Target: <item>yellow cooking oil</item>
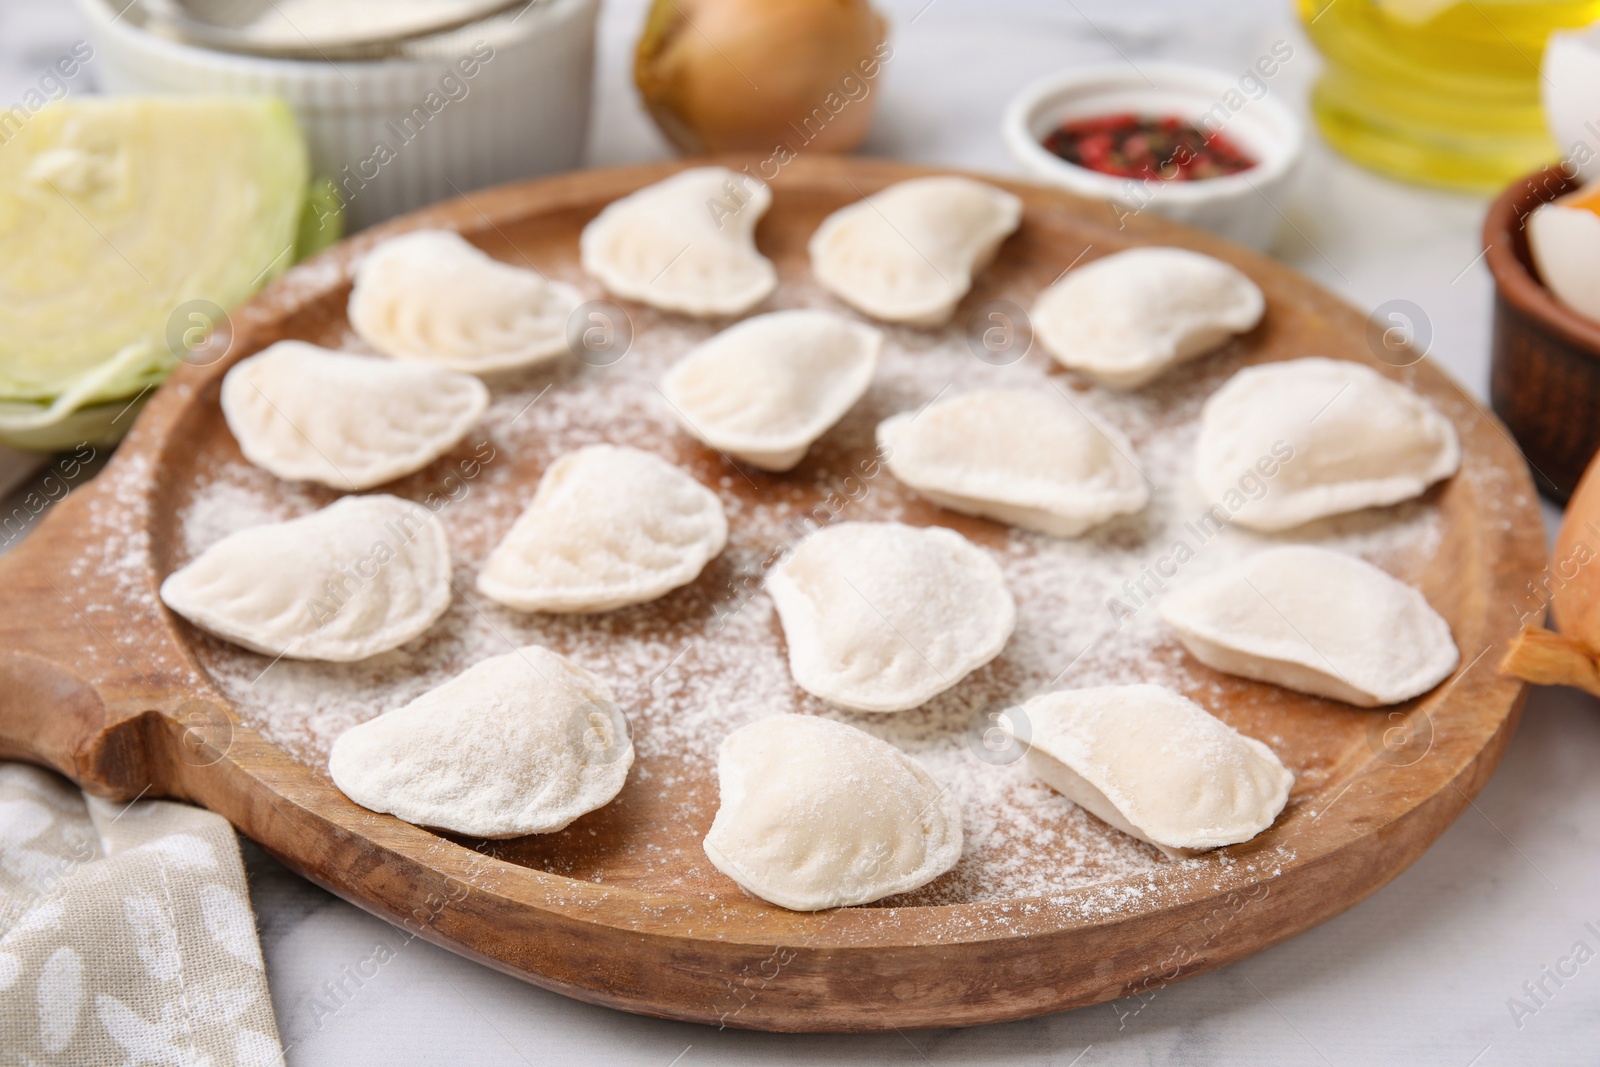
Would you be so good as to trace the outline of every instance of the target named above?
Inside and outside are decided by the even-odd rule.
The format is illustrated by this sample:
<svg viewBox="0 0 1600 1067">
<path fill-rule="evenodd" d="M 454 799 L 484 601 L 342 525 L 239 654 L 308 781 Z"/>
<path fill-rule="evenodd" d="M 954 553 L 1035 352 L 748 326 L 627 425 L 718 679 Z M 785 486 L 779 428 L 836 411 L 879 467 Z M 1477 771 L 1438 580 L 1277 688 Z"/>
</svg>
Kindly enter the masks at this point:
<svg viewBox="0 0 1600 1067">
<path fill-rule="evenodd" d="M 1543 0 L 1297 0 L 1300 17 L 1327 65 L 1312 94 L 1312 111 L 1325 138 L 1344 155 L 1383 174 L 1415 182 L 1478 191 L 1494 190 L 1560 155 L 1545 127 L 1540 107 L 1540 64 L 1545 43 L 1552 31 L 1585 26 L 1600 18 L 1600 0 L 1578 2 Z"/>
</svg>

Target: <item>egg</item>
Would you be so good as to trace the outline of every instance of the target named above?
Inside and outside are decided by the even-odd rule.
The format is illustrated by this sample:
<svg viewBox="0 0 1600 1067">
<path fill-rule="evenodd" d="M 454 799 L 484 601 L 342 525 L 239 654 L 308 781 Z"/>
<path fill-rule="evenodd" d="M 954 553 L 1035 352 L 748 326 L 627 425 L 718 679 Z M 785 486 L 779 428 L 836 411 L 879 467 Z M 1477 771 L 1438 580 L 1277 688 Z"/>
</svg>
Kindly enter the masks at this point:
<svg viewBox="0 0 1600 1067">
<path fill-rule="evenodd" d="M 1526 223 L 1531 255 L 1541 279 L 1560 301 L 1586 317 L 1600 321 L 1600 182 L 1540 206 L 1529 215 Z"/>
<path fill-rule="evenodd" d="M 1575 169 L 1584 182 L 1600 178 L 1600 25 L 1579 30 L 1553 33 L 1549 38 L 1542 61 L 1541 84 L 1542 105 L 1547 127 L 1563 153 L 1569 174 Z"/>
</svg>

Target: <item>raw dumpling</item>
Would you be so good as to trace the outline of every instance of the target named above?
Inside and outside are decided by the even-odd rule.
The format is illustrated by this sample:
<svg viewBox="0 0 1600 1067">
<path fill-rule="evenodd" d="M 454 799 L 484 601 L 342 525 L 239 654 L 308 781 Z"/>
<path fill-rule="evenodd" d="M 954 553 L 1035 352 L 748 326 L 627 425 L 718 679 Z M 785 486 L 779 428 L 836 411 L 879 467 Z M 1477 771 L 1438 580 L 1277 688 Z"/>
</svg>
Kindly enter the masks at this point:
<svg viewBox="0 0 1600 1067">
<path fill-rule="evenodd" d="M 1042 392 L 992 388 L 938 400 L 921 411 L 898 414 L 879 425 L 878 439 L 888 450 L 887 466 L 897 479 L 940 506 L 1063 537 L 1074 536 L 1114 516 L 1143 509 L 1150 495 L 1143 476 L 1131 461 L 1132 447 L 1123 435 L 1072 404 Z"/>
<path fill-rule="evenodd" d="M 990 185 L 963 177 L 945 176 L 909 180 L 893 185 L 828 216 L 808 243 L 813 272 L 819 284 L 856 309 L 879 320 L 923 326 L 943 325 L 970 288 L 973 276 L 992 260 L 1001 242 L 1018 228 L 1023 210 L 1020 198 Z"/>
<path fill-rule="evenodd" d="M 769 296 L 778 284 L 774 266 L 756 250 L 753 233 L 771 203 L 771 192 L 765 184 L 720 166 L 689 169 L 612 203 L 584 228 L 581 239 L 582 266 L 615 294 L 661 308 L 697 316 L 729 316 L 742 314 Z"/>
<path fill-rule="evenodd" d="M 1197 447 L 1197 473 L 1201 487 L 1213 502 L 1236 496 L 1240 505 L 1233 518 L 1244 526 L 1263 531 L 1282 531 L 1322 517 L 1408 500 L 1457 470 L 1461 456 L 1457 436 L 1451 423 L 1412 391 L 1355 362 L 1313 357 L 1244 368 L 1204 403 Z M 1261 499 L 1243 500 L 1241 482 L 1259 482 L 1258 473 L 1274 467 Z"/>
<path fill-rule="evenodd" d="M 282 479 L 311 481 L 349 492 L 369 488 L 420 470 L 455 446 L 481 417 L 490 401 L 487 389 L 475 377 L 446 370 L 336 352 L 298 341 L 280 341 L 229 369 L 221 386 L 221 409 L 247 460 Z"/>
<path fill-rule="evenodd" d="M 901 750 L 852 726 L 813 716 L 777 715 L 740 728 L 722 741 L 718 765 L 720 806 L 703 846 L 712 864 L 753 895 L 791 910 L 811 911 L 866 903 L 922 886 L 956 865 L 962 850 L 962 814 L 958 801 Z"/>
<path fill-rule="evenodd" d="M 270 656 L 338 662 L 357 661 L 397 647 L 424 633 L 448 609 L 451 599 L 451 561 L 444 527 L 432 513 L 415 503 L 387 495 L 347 497 L 301 518 L 247 528 L 222 539 L 162 582 L 159 596 L 168 607 L 198 626 L 229 641 Z"/>
<path fill-rule="evenodd" d="M 454 370 L 477 374 L 530 366 L 568 352 L 567 325 L 572 312 L 584 301 L 573 287 L 548 280 L 535 272 L 493 259 L 453 231 L 420 230 L 383 241 L 366 254 L 358 266 L 348 306 L 349 322 L 360 336 L 384 354 L 397 359 L 431 363 Z"/>
<path fill-rule="evenodd" d="M 757 316 L 738 323 L 690 351 L 663 379 L 663 391 L 684 429 L 715 449 L 766 470 L 786 471 L 798 464 L 811 444 L 843 416 L 865 392 L 872 379 L 883 338 L 878 331 L 822 310 L 789 310 Z"/>
<path fill-rule="evenodd" d="M 1016 610 L 1000 569 L 988 555 L 955 532 L 944 528 L 919 528 L 893 522 L 849 522 L 822 528 L 770 571 L 767 586 L 784 627 L 793 679 L 807 692 L 846 708 L 867 712 L 892 712 L 918 707 L 997 656 L 1012 634 Z"/>
<path fill-rule="evenodd" d="M 1451 673 L 1460 661 L 1448 624 L 1418 591 L 1365 561 L 1315 546 L 1285 546 L 1260 552 L 1222 572 L 1192 581 L 1166 596 L 1159 609 L 1193 656 L 1214 669 L 1365 707 L 1396 703 L 1430 690 Z"/>
<path fill-rule="evenodd" d="M 1000 725 L 1028 744 L 1027 769 L 1099 819 L 1176 857 L 1248 840 L 1272 824 L 1285 805 L 1294 778 L 1267 745 L 1241 734 L 1192 701 L 1161 686 L 1144 684 L 1052 692 L 1036 697 L 1024 704 L 1025 729 L 1005 712 Z"/>
<path fill-rule="evenodd" d="M 1254 329 L 1265 311 L 1265 299 L 1257 285 L 1231 265 L 1206 255 L 1180 248 L 1146 247 L 1114 253 L 1072 271 L 1039 295 L 1032 310 L 1032 323 L 1039 340 L 1063 366 L 1082 372 L 1105 386 L 1130 389 L 1144 385 L 1170 367 L 1209 352 L 1234 335 Z"/>
<path fill-rule="evenodd" d="M 483 594 L 516 610 L 558 613 L 598 612 L 653 600 L 694 580 L 706 564 L 722 551 L 728 534 L 726 520 L 718 497 L 684 472 L 650 453 L 623 446 L 593 445 L 563 455 L 546 470 L 533 499 L 486 562 L 476 585 Z"/>
<path fill-rule="evenodd" d="M 392 814 L 410 823 L 485 838 L 503 838 L 561 830 L 580 816 L 608 804 L 622 788 L 635 754 L 624 721 L 605 682 L 546 648 L 529 646 L 484 660 L 405 705 L 347 730 L 333 743 L 328 770 L 337 787 L 362 807 Z"/>
</svg>

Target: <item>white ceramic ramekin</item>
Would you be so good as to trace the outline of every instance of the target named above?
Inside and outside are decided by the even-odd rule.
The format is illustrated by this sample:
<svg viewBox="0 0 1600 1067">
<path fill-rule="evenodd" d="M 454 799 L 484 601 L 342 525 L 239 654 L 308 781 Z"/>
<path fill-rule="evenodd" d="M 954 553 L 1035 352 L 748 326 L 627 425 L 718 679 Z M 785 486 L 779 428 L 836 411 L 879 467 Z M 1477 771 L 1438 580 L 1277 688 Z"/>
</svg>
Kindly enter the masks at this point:
<svg viewBox="0 0 1600 1067">
<path fill-rule="evenodd" d="M 1304 130 L 1299 118 L 1265 91 L 1252 92 L 1261 80 L 1247 87 L 1240 76 L 1189 65 L 1141 61 L 1137 69 L 1127 64 L 1084 67 L 1050 76 L 1027 87 L 1007 106 L 1001 130 L 1011 155 L 1031 176 L 1084 196 L 1113 201 L 1129 211 L 1150 210 L 1258 249 L 1270 244 L 1282 218 L 1276 205 L 1304 149 Z M 1119 178 L 1074 165 L 1048 151 L 1040 140 L 1064 121 L 1128 112 L 1151 117 L 1177 116 L 1223 134 L 1259 161 L 1256 166 L 1239 174 L 1188 182 Z"/>
<path fill-rule="evenodd" d="M 423 205 L 487 185 L 576 167 L 581 161 L 589 119 L 597 0 L 547 0 L 516 15 L 495 17 L 440 37 L 397 58 L 316 62 L 255 57 L 209 50 L 151 34 L 114 13 L 126 0 L 76 0 L 90 24 L 98 82 L 107 91 L 119 93 L 270 94 L 283 98 L 295 111 L 309 140 L 314 175 L 334 179 L 345 207 L 347 229 L 359 228 Z"/>
</svg>

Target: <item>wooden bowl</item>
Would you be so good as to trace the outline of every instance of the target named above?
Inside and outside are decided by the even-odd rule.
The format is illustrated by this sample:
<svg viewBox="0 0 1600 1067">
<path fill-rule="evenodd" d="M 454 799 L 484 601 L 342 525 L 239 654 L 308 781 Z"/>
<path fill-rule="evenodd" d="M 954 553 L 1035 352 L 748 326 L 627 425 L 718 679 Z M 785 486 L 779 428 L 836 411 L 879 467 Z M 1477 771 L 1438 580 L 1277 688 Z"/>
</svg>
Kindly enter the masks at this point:
<svg viewBox="0 0 1600 1067">
<path fill-rule="evenodd" d="M 1483 229 L 1486 260 L 1496 285 L 1492 340 L 1490 395 L 1493 409 L 1510 429 L 1534 472 L 1535 481 L 1543 495 L 1565 504 L 1600 445 L 1600 325 L 1566 306 L 1539 280 L 1529 250 L 1524 219 L 1537 207 L 1578 188 L 1580 183 L 1555 164 L 1513 183 L 1491 205 Z"/>
</svg>

